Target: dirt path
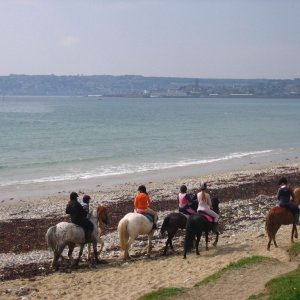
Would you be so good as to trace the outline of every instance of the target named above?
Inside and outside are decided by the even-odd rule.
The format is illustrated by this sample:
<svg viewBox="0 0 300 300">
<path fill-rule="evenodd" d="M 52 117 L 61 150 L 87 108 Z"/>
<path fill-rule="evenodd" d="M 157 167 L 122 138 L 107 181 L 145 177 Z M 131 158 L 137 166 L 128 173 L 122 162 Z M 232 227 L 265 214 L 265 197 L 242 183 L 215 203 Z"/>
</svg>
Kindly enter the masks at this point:
<svg viewBox="0 0 300 300">
<path fill-rule="evenodd" d="M 212 299 L 216 300 L 233 299 L 248 299 L 251 295 L 260 293 L 264 290 L 265 284 L 273 278 L 293 270 L 295 269 L 295 265 L 291 263 L 282 262 L 275 259 L 271 259 L 261 263 L 242 268 L 238 270 L 234 270 L 227 272 L 219 279 L 215 282 L 210 283 L 204 287 L 196 287 L 191 289 L 183 295 L 171 298 L 174 299 Z"/>
<path fill-rule="evenodd" d="M 199 257 L 193 253 L 189 254 L 186 260 L 182 259 L 182 249 L 178 249 L 178 255 L 171 255 L 165 258 L 143 259 L 135 260 L 125 263 L 117 259 L 107 265 L 100 265 L 93 269 L 84 268 L 70 273 L 57 273 L 46 276 L 40 276 L 33 279 L 26 279 L 0 282 L 0 299 L 21 299 L 17 294 L 22 287 L 28 290 L 28 299 L 106 299 L 137 299 L 146 293 L 165 287 L 192 287 L 196 283 L 232 262 L 248 256 L 261 255 L 274 259 L 261 265 L 233 272 L 223 278 L 213 287 L 214 293 L 211 299 L 220 299 L 216 296 L 221 295 L 223 299 L 246 299 L 249 295 L 262 291 L 266 282 L 279 274 L 288 272 L 297 267 L 297 262 L 290 262 L 287 250 L 289 246 L 290 227 L 285 227 L 279 230 L 278 239 L 279 248 L 271 248 L 271 252 L 266 250 L 267 237 L 253 233 L 241 233 L 226 239 L 221 238 L 217 248 L 210 248 L 209 252 L 203 251 Z M 201 288 L 202 295 L 205 288 Z M 197 291 L 197 299 L 200 299 Z"/>
</svg>

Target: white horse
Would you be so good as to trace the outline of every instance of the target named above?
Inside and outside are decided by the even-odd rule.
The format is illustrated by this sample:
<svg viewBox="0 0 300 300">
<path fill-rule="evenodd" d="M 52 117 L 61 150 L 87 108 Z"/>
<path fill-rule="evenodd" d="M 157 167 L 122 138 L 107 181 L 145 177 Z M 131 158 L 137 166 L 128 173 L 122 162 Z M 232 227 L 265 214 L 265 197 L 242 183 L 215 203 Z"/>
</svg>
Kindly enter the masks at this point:
<svg viewBox="0 0 300 300">
<path fill-rule="evenodd" d="M 118 225 L 118 231 L 120 242 L 120 246 L 123 251 L 124 249 L 124 258 L 125 260 L 130 258 L 129 251 L 131 245 L 136 238 L 140 235 L 148 235 L 148 243 L 147 256 L 150 256 L 151 252 L 152 244 L 151 245 L 152 238 L 154 233 L 153 224 L 147 217 L 139 213 L 128 213 L 121 219 Z"/>
<path fill-rule="evenodd" d="M 50 227 L 47 231 L 45 238 L 48 246 L 54 253 L 54 257 L 52 262 L 52 266 L 56 271 L 58 268 L 58 259 L 60 258 L 65 247 L 67 244 L 69 248 L 68 255 L 71 262 L 72 260 L 72 253 L 75 246 L 79 244 L 80 248 L 79 255 L 75 262 L 77 265 L 83 252 L 84 245 L 86 244 L 85 237 L 85 233 L 82 227 L 72 223 L 64 222 L 60 222 L 54 226 Z M 88 219 L 93 223 L 94 227 L 92 234 L 92 242 L 94 253 L 94 257 L 97 263 L 99 261 L 97 251 L 97 242 L 100 236 L 101 230 L 98 226 L 98 223 L 101 221 L 106 224 L 108 223 L 107 208 L 103 206 L 99 205 L 90 215 L 89 213 Z M 102 244 L 101 251 L 103 246 L 103 242 L 101 238 Z"/>
</svg>

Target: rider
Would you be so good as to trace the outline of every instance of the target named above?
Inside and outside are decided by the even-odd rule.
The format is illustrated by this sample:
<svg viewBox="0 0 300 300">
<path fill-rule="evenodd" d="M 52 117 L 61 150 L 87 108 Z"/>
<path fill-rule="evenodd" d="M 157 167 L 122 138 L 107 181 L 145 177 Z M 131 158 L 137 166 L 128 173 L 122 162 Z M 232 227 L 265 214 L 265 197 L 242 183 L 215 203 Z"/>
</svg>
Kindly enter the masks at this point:
<svg viewBox="0 0 300 300">
<path fill-rule="evenodd" d="M 80 203 L 86 212 L 89 213 L 89 203 L 91 199 L 92 198 L 88 195 L 84 195 L 81 203 Z"/>
<path fill-rule="evenodd" d="M 214 218 L 213 231 L 217 233 L 218 231 L 218 225 L 219 215 L 210 208 L 212 208 L 212 204 L 210 196 L 207 192 L 205 192 L 207 188 L 207 184 L 204 182 L 203 182 L 200 187 L 200 192 L 197 194 L 198 204 L 197 212 L 203 212 L 213 217 Z"/>
<path fill-rule="evenodd" d="M 177 198 L 178 200 L 179 212 L 180 212 L 187 215 L 192 215 L 197 214 L 197 212 L 191 208 L 193 201 L 190 195 L 188 194 L 187 193 L 187 189 L 186 185 L 182 185 L 180 188 L 180 193 L 179 193 Z"/>
<path fill-rule="evenodd" d="M 85 233 L 85 238 L 86 242 L 90 242 L 93 229 L 94 229 L 93 223 L 88 219 L 86 218 L 87 214 L 86 210 L 84 210 L 80 203 L 77 201 L 78 197 L 78 195 L 75 191 L 70 194 L 70 200 L 67 205 L 66 210 L 66 214 L 69 214 L 71 218 L 72 223 L 73 223 L 80 226 L 84 229 Z"/>
<path fill-rule="evenodd" d="M 277 194 L 277 198 L 279 201 L 279 205 L 280 207 L 284 207 L 291 211 L 293 213 L 294 217 L 294 224 L 300 225 L 299 224 L 299 211 L 300 211 L 297 205 L 293 202 L 295 197 L 293 192 L 289 186 L 288 183 L 287 179 L 283 176 L 279 181 L 278 183 L 279 187 Z"/>
<path fill-rule="evenodd" d="M 158 216 L 156 212 L 150 208 L 151 201 L 149 196 L 147 192 L 146 191 L 146 187 L 143 185 L 142 185 L 138 187 L 138 193 L 135 198 L 134 200 L 134 204 L 135 210 L 137 213 L 148 213 L 154 217 L 153 228 L 153 229 L 157 229 L 157 222 Z"/>
</svg>

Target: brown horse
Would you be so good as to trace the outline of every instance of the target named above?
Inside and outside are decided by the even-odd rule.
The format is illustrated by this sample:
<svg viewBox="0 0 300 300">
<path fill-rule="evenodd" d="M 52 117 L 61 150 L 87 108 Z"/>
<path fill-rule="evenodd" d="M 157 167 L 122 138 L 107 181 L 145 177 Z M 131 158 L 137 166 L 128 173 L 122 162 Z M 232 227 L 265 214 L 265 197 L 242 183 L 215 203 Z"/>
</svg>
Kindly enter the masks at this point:
<svg viewBox="0 0 300 300">
<path fill-rule="evenodd" d="M 272 241 L 273 240 L 275 247 L 278 247 L 275 238 L 277 232 L 281 226 L 282 225 L 286 225 L 293 224 L 292 229 L 291 240 L 292 244 L 294 242 L 293 237 L 298 238 L 298 234 L 296 226 L 294 223 L 294 215 L 287 208 L 279 207 L 273 207 L 269 212 L 266 218 L 265 228 L 268 236 L 269 237 L 269 241 L 267 246 L 267 250 L 270 250 L 270 246 Z M 296 188 L 294 191 L 295 198 L 295 202 L 299 207 L 300 201 L 300 188 Z"/>
</svg>

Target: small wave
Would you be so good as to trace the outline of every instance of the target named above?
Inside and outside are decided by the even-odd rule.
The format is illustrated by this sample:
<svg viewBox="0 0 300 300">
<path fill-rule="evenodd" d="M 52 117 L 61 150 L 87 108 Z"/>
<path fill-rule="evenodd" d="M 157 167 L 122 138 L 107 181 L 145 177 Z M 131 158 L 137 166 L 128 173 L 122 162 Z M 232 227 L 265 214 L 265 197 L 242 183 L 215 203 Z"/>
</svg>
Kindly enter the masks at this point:
<svg viewBox="0 0 300 300">
<path fill-rule="evenodd" d="M 63 181 L 70 181 L 82 179 L 90 179 L 100 177 L 122 175 L 138 173 L 149 171 L 154 171 L 174 168 L 179 167 L 183 167 L 195 165 L 209 164 L 224 161 L 235 159 L 243 158 L 249 156 L 257 156 L 265 154 L 272 152 L 272 150 L 264 150 L 262 151 L 244 152 L 240 152 L 232 153 L 228 155 L 220 157 L 215 158 L 211 158 L 200 160 L 182 160 L 177 162 L 159 163 L 161 162 L 153 163 L 146 163 L 141 165 L 127 164 L 120 165 L 116 167 L 112 166 L 107 168 L 98 168 L 90 171 L 84 172 L 77 172 L 56 176 L 51 176 L 34 179 L 14 181 L 7 183 L 0 184 L 0 186 L 23 185 L 38 183 L 52 182 Z"/>
</svg>

